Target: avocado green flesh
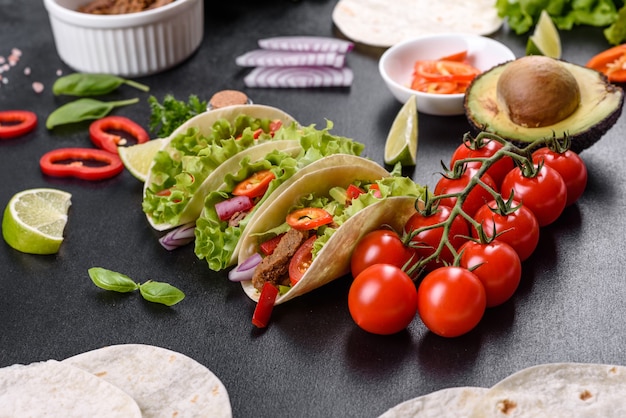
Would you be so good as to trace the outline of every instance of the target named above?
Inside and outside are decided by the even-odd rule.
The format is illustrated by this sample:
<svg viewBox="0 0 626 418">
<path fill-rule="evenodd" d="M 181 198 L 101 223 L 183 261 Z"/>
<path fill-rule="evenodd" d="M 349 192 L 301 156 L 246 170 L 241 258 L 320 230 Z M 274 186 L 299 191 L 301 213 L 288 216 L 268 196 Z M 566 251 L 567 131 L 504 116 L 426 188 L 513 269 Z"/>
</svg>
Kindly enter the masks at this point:
<svg viewBox="0 0 626 418">
<path fill-rule="evenodd" d="M 515 124 L 510 119 L 504 105 L 497 99 L 496 86 L 499 77 L 506 67 L 507 63 L 495 67 L 477 77 L 467 91 L 465 99 L 465 108 L 467 119 L 476 129 L 494 133 L 521 145 L 525 145 L 538 139 L 555 136 L 559 138 L 569 135 L 572 150 L 579 152 L 595 143 L 614 125 L 621 113 L 625 95 L 621 88 L 609 83 L 601 73 L 578 65 L 560 61 L 575 77 L 579 84 L 581 95 L 581 104 L 570 116 L 555 124 L 543 127 L 531 128 Z"/>
</svg>

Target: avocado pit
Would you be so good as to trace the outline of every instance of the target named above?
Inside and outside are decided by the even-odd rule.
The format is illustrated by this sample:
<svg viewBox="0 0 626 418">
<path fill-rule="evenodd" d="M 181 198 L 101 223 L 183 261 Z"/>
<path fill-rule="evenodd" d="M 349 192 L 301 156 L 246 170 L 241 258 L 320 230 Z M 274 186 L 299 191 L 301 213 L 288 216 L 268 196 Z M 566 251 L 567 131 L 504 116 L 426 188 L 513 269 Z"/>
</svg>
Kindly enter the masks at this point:
<svg viewBox="0 0 626 418">
<path fill-rule="evenodd" d="M 525 127 L 541 127 L 553 125 L 567 118 L 579 107 L 581 100 L 581 93 L 577 80 L 571 72 L 557 60 L 542 56 L 526 56 L 510 63 L 499 77 L 496 87 L 497 98 L 513 123 Z"/>
</svg>

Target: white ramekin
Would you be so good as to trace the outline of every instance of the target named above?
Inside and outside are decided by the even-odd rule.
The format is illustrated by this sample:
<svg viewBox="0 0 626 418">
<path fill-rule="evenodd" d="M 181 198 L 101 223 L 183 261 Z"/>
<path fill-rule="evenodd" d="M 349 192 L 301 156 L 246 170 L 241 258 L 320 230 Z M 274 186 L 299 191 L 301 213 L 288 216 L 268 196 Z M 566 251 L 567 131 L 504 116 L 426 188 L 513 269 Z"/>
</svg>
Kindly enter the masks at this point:
<svg viewBox="0 0 626 418">
<path fill-rule="evenodd" d="M 106 73 L 129 77 L 149 75 L 165 70 L 185 60 L 199 47 L 203 37 L 204 23 L 203 0 L 176 0 L 164 6 L 150 10 L 134 13 L 118 15 L 98 15 L 76 12 L 77 7 L 89 0 L 43 0 L 48 11 L 57 51 L 61 59 L 76 71 L 94 73 Z"/>
</svg>

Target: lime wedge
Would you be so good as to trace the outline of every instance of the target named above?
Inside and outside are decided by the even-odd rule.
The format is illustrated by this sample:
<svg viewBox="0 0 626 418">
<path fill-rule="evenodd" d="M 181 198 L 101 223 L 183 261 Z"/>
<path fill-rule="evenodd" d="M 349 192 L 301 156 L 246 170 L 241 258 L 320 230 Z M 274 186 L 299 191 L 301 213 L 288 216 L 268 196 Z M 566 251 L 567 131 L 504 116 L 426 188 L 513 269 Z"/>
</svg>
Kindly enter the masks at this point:
<svg viewBox="0 0 626 418">
<path fill-rule="evenodd" d="M 418 116 L 415 96 L 411 96 L 402 107 L 393 122 L 386 140 L 384 154 L 384 162 L 389 165 L 393 165 L 399 162 L 404 166 L 415 166 L 416 162 L 418 138 Z"/>
<path fill-rule="evenodd" d="M 120 158 L 128 171 L 135 177 L 141 181 L 145 182 L 149 172 L 150 166 L 155 155 L 163 146 L 165 139 L 163 138 L 158 138 L 142 143 L 129 146 L 122 146 L 118 147 L 118 151 Z"/>
<path fill-rule="evenodd" d="M 57 252 L 63 240 L 63 231 L 67 222 L 69 208 L 71 204 L 71 194 L 57 189 L 38 188 L 25 190 L 14 195 L 10 200 L 5 209 L 2 222 L 2 233 L 7 244 L 19 251 L 34 254 L 53 254 Z"/>
<path fill-rule="evenodd" d="M 544 9 L 541 13 L 533 34 L 528 39 L 526 51 L 526 55 L 542 55 L 557 59 L 561 59 L 561 45 L 559 33 L 553 21 L 546 10 Z"/>
</svg>

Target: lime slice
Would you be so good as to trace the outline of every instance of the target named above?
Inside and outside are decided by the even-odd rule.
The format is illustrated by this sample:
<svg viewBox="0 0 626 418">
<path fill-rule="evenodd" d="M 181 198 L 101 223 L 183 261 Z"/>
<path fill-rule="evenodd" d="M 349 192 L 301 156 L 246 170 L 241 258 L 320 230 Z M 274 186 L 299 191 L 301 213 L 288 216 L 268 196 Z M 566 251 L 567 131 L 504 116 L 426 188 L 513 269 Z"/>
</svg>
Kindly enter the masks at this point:
<svg viewBox="0 0 626 418">
<path fill-rule="evenodd" d="M 526 55 L 542 55 L 557 59 L 561 59 L 561 45 L 559 33 L 553 21 L 546 10 L 544 9 L 541 13 L 533 34 L 528 39 L 526 51 Z"/>
<path fill-rule="evenodd" d="M 26 253 L 37 254 L 53 254 L 57 252 L 63 240 L 63 231 L 67 221 L 69 208 L 71 204 L 71 194 L 57 189 L 38 188 L 25 190 L 14 195 L 10 200 L 5 209 L 2 224 L 2 233 L 5 240 L 12 248 Z"/>
<path fill-rule="evenodd" d="M 162 149 L 165 139 L 163 138 L 158 138 L 142 143 L 124 147 L 124 146 L 118 147 L 119 156 L 126 168 L 132 175 L 144 183 L 148 175 L 151 163 L 158 150 Z"/>
<path fill-rule="evenodd" d="M 418 116 L 415 96 L 411 96 L 402 107 L 393 122 L 386 140 L 384 154 L 384 164 L 393 165 L 400 162 L 402 166 L 416 166 L 418 135 Z"/>
</svg>

